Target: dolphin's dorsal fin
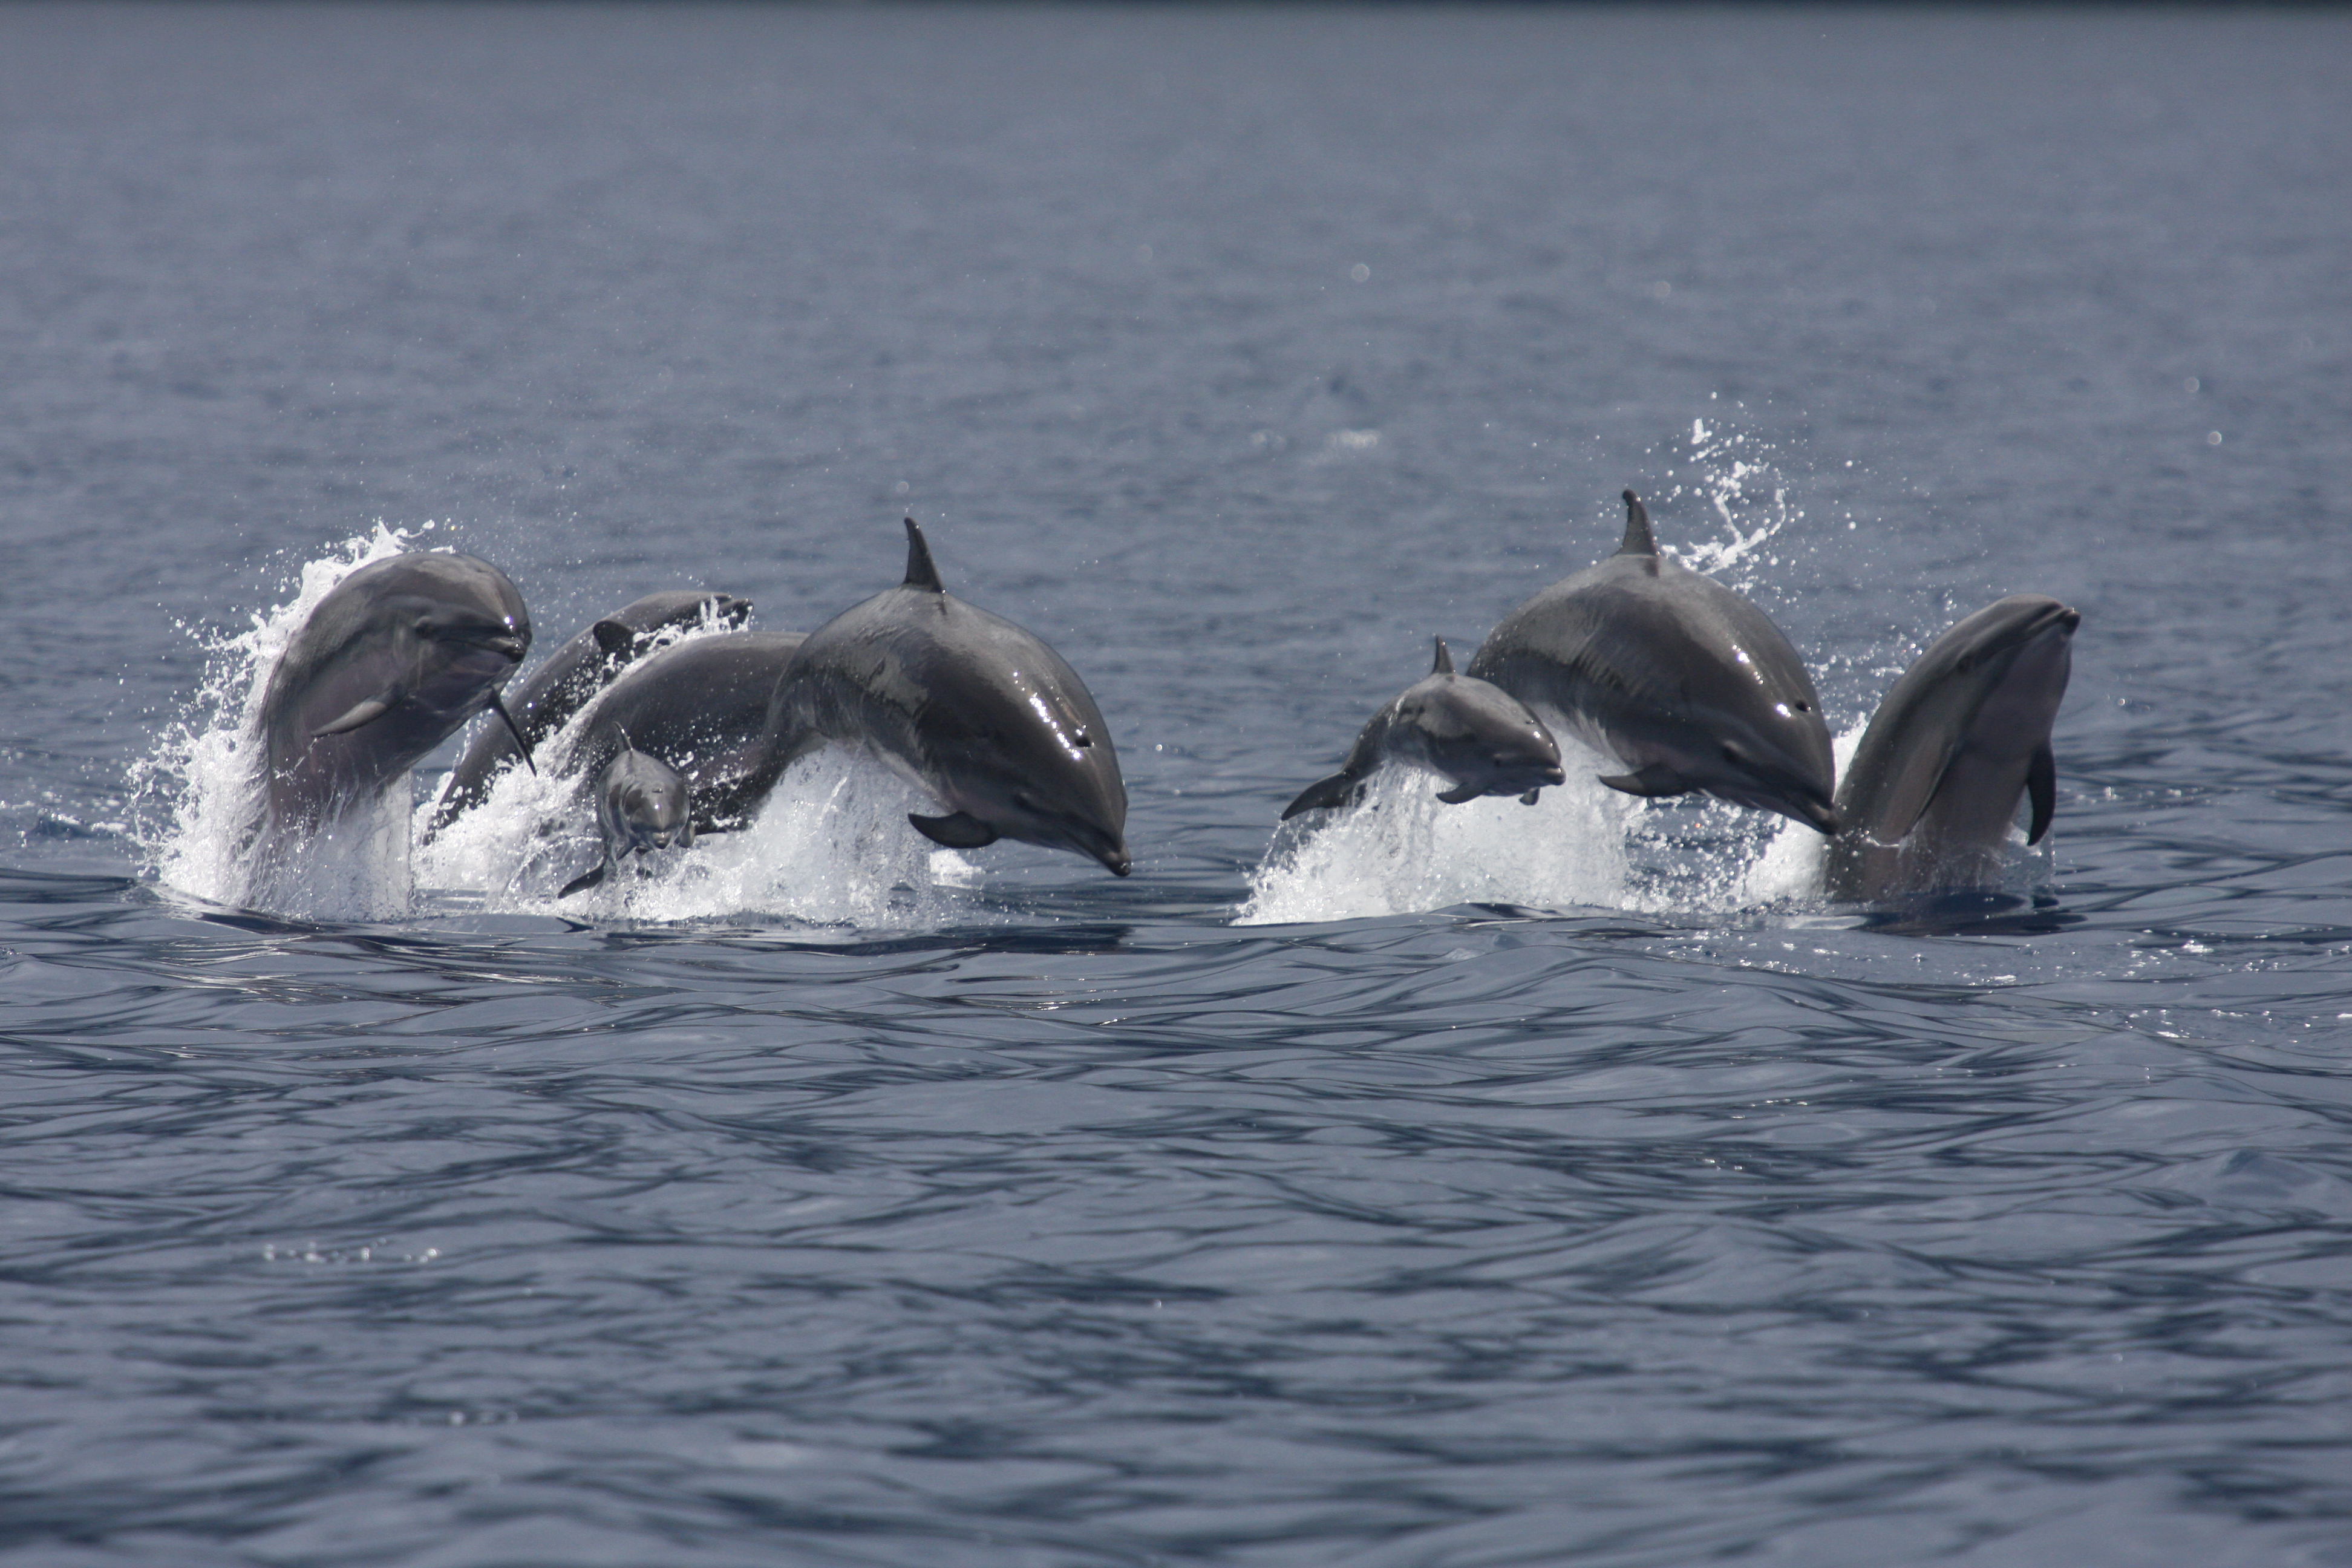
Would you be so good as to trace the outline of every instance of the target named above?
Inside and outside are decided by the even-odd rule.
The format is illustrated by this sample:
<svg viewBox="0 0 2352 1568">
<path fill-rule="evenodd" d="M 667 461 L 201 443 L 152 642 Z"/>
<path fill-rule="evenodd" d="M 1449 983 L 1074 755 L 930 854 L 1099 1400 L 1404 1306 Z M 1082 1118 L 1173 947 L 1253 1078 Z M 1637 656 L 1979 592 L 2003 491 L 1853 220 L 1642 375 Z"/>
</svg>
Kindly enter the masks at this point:
<svg viewBox="0 0 2352 1568">
<path fill-rule="evenodd" d="M 1446 644 L 1442 637 L 1433 637 L 1434 654 L 1431 674 L 1454 674 L 1454 665 Z"/>
<path fill-rule="evenodd" d="M 915 520 L 909 517 L 904 520 L 908 541 L 908 565 L 902 585 L 943 594 L 944 588 L 922 531 Z"/>
<path fill-rule="evenodd" d="M 603 618 L 593 623 L 590 628 L 593 638 L 605 654 L 612 657 L 625 657 L 634 651 L 638 634 L 625 624 L 610 618 Z"/>
<path fill-rule="evenodd" d="M 1657 556 L 1658 552 L 1646 510 L 1634 490 L 1629 488 L 1622 493 L 1627 509 L 1627 521 L 1618 554 Z"/>
</svg>

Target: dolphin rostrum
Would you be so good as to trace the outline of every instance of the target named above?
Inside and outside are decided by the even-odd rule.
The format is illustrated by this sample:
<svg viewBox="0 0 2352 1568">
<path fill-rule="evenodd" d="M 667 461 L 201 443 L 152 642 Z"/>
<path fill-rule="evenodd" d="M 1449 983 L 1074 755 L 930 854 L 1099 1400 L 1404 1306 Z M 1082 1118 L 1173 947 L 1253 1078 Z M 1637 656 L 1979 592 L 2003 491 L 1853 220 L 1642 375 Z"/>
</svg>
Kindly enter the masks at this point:
<svg viewBox="0 0 2352 1568">
<path fill-rule="evenodd" d="M 598 884 L 617 871 L 620 862 L 630 855 L 673 847 L 690 847 L 694 839 L 688 780 L 666 763 L 635 749 L 623 731 L 620 750 L 596 777 L 593 794 L 603 858 L 598 866 L 567 884 L 557 896 L 567 897 Z"/>
<path fill-rule="evenodd" d="M 720 592 L 673 591 L 646 595 L 593 623 L 562 644 L 505 700 L 525 749 L 521 753 L 504 728 L 486 728 L 477 736 L 450 773 L 425 831 L 428 836 L 488 798 L 496 773 L 521 754 L 525 759 L 623 670 L 652 649 L 659 632 L 710 620 L 740 627 L 753 608 L 748 601 Z"/>
<path fill-rule="evenodd" d="M 1610 787 L 1641 796 L 1668 796 L 1696 791 L 1796 818 L 1826 834 L 1836 831 L 1831 746 L 1817 696 L 1799 656 L 1778 628 L 1747 598 L 1659 553 L 1640 499 L 1627 489 L 1627 526 L 1617 553 L 1541 591 L 1512 611 L 1488 636 L 1467 668 L 1547 717 L 1556 714 L 1580 740 L 1618 760 L 1624 772 L 1601 776 Z"/>
<path fill-rule="evenodd" d="M 1123 835 L 1127 797 L 1111 736 L 1084 682 L 1064 660 L 1033 633 L 946 593 L 919 526 L 908 519 L 908 566 L 903 583 L 845 611 L 810 635 L 776 685 L 771 710 L 765 779 L 772 784 L 792 762 L 829 743 L 864 749 L 942 803 L 940 816 L 908 815 L 911 825 L 933 841 L 955 848 L 979 847 L 1003 837 L 1089 855 L 1118 876 L 1131 869 Z"/>
<path fill-rule="evenodd" d="M 644 658 L 593 697 L 578 718 L 562 753 L 551 764 L 565 775 L 593 780 L 626 748 L 658 759 L 685 777 L 691 793 L 693 825 L 706 833 L 740 826 L 774 779 L 761 771 L 772 693 L 804 637 L 800 634 L 738 632 L 688 639 Z"/>
<path fill-rule="evenodd" d="M 1458 805 L 1484 795 L 1518 795 L 1524 804 L 1534 805 L 1542 786 L 1565 782 L 1558 744 L 1546 726 L 1516 699 L 1484 679 L 1456 674 L 1445 642 L 1436 637 L 1432 672 L 1381 709 L 1361 730 L 1339 772 L 1307 786 L 1282 812 L 1284 821 L 1307 811 L 1345 806 L 1360 796 L 1369 776 L 1385 762 L 1415 763 L 1446 776 L 1455 787 L 1437 793 L 1439 801 Z"/>
<path fill-rule="evenodd" d="M 2050 734 L 2070 676 L 2072 641 L 2080 613 L 2047 596 L 2018 594 L 1974 613 L 1940 636 L 1901 677 L 1875 711 L 1840 782 L 1836 802 L 1843 825 L 1829 846 L 1823 885 L 1830 898 L 1848 900 L 1984 886 L 1999 878 L 2003 851 L 2021 795 L 2030 801 L 2029 845 L 2042 839 L 2055 809 L 2055 769 Z"/>
<path fill-rule="evenodd" d="M 310 832 L 354 806 L 379 797 L 427 753 L 487 707 L 506 715 L 498 692 L 529 650 L 530 618 L 517 588 L 496 566 L 459 553 L 412 552 L 380 560 L 352 573 L 319 601 L 273 668 L 260 710 L 269 821 L 278 832 Z"/>
</svg>

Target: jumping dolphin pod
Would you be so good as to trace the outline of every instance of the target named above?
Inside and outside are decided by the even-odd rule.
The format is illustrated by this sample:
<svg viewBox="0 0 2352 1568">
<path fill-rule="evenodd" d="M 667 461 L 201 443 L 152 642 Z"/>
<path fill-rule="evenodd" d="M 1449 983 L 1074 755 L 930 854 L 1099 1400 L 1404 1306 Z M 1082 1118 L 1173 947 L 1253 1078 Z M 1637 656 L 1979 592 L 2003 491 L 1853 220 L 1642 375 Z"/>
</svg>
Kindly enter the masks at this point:
<svg viewBox="0 0 2352 1568">
<path fill-rule="evenodd" d="M 1978 611 L 1940 636 L 1903 675 L 1878 707 L 1840 783 L 1836 802 L 1843 825 L 1829 847 L 1823 886 L 1832 899 L 1859 900 L 1982 886 L 1999 878 L 2003 850 L 2021 795 L 2030 799 L 2029 845 L 2044 837 L 2054 811 L 2055 773 L 2050 733 L 2070 676 L 2072 637 L 2081 619 L 2078 612 L 2043 595 L 2019 594 Z"/>
<path fill-rule="evenodd" d="M 694 638 L 663 649 L 637 662 L 592 700 L 574 723 L 565 753 L 551 763 L 565 775 L 595 779 L 627 745 L 684 775 L 691 792 L 693 826 L 704 832 L 738 827 L 764 796 L 776 774 L 762 772 L 771 701 L 778 679 L 804 639 L 800 633 L 737 633 Z"/>
<path fill-rule="evenodd" d="M 775 685 L 764 774 L 770 784 L 793 761 L 829 743 L 865 749 L 943 803 L 942 816 L 909 815 L 910 824 L 933 841 L 954 848 L 978 847 L 1005 837 L 1091 856 L 1117 876 L 1129 875 L 1131 861 L 1123 837 L 1127 797 L 1110 734 L 1083 681 L 1057 654 L 1027 630 L 946 594 L 919 526 L 908 519 L 908 566 L 903 583 L 845 611 L 810 635 Z"/>
<path fill-rule="evenodd" d="M 1617 553 L 1543 590 L 1511 612 L 1488 636 L 1467 668 L 1544 715 L 1558 714 L 1572 732 L 1626 769 L 1601 782 L 1630 795 L 1664 797 L 1696 791 L 1801 820 L 1826 835 L 1837 831 L 1830 741 L 1811 679 L 1787 638 L 1748 599 L 1659 553 L 1640 499 L 1627 489 L 1627 526 Z"/>
<path fill-rule="evenodd" d="M 670 766 L 634 748 L 624 731 L 620 750 L 597 776 L 593 793 L 603 858 L 598 866 L 565 885 L 558 896 L 566 897 L 601 883 L 616 871 L 621 861 L 630 855 L 672 847 L 690 847 L 694 839 L 688 781 Z"/>
<path fill-rule="evenodd" d="M 693 626 L 708 617 L 740 627 L 753 609 L 748 601 L 718 592 L 672 591 L 646 595 L 600 619 L 568 638 L 505 701 L 526 751 L 534 751 L 625 668 L 651 650 L 655 634 L 670 627 Z M 486 728 L 469 745 L 449 776 L 425 831 L 428 837 L 488 798 L 496 772 L 523 755 L 504 728 Z"/>
<path fill-rule="evenodd" d="M 278 833 L 310 832 L 360 803 L 378 797 L 476 713 L 499 705 L 499 689 L 524 658 L 532 637 L 529 616 L 514 584 L 488 562 L 462 553 L 413 552 L 377 561 L 351 574 L 318 603 L 272 669 L 261 710 L 269 826 Z"/>
<path fill-rule="evenodd" d="M 1458 805 L 1484 795 L 1518 795 L 1524 804 L 1534 805 L 1543 785 L 1565 783 L 1558 745 L 1549 730 L 1521 702 L 1486 680 L 1456 674 L 1446 643 L 1436 637 L 1432 672 L 1376 713 L 1361 731 L 1339 772 L 1307 787 L 1282 812 L 1284 821 L 1307 811 L 1341 806 L 1356 800 L 1371 773 L 1387 761 L 1417 763 L 1446 776 L 1456 787 L 1437 793 L 1439 801 Z"/>
</svg>

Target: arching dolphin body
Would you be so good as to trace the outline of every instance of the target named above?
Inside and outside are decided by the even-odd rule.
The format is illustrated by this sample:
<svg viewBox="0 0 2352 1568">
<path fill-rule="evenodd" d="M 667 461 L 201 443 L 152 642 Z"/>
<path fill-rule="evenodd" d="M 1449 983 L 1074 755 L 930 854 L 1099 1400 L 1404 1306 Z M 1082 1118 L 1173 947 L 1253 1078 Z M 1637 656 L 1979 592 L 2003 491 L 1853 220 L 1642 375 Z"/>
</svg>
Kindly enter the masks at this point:
<svg viewBox="0 0 2352 1568">
<path fill-rule="evenodd" d="M 829 743 L 862 748 L 939 799 L 947 809 L 938 817 L 910 814 L 910 823 L 931 840 L 955 848 L 979 847 L 1003 837 L 1087 854 L 1120 877 L 1131 868 L 1123 834 L 1127 797 L 1110 734 L 1083 681 L 1057 654 L 1025 629 L 946 594 L 919 528 L 909 519 L 906 580 L 841 614 L 809 636 L 777 684 L 771 713 L 766 776 L 770 784 L 794 760 Z"/>
<path fill-rule="evenodd" d="M 566 885 L 557 896 L 566 897 L 604 881 L 628 856 L 654 849 L 691 847 L 694 837 L 688 780 L 668 765 L 634 748 L 623 734 L 621 749 L 598 774 L 594 786 L 596 818 L 604 858 L 597 867 Z"/>
<path fill-rule="evenodd" d="M 1457 805 L 1486 795 L 1518 795 L 1525 804 L 1535 805 L 1541 786 L 1565 782 L 1558 744 L 1545 725 L 1517 700 L 1487 681 L 1457 674 L 1443 637 L 1435 639 L 1433 671 L 1375 714 L 1361 731 L 1339 772 L 1307 787 L 1282 812 L 1284 821 L 1305 811 L 1339 807 L 1357 799 L 1370 775 L 1386 762 L 1415 763 L 1446 776 L 1455 787 L 1438 793 L 1438 800 Z"/>
<path fill-rule="evenodd" d="M 686 778 L 691 793 L 692 825 L 705 832 L 739 826 L 773 783 L 774 773 L 763 772 L 771 700 L 779 679 L 805 638 L 800 634 L 742 632 L 694 638 L 665 648 L 637 662 L 592 700 L 573 727 L 566 754 L 553 764 L 567 775 L 593 780 L 628 746 L 659 760 Z"/>
<path fill-rule="evenodd" d="M 1813 688 L 1798 655 L 1780 631 L 1748 599 L 1658 553 L 1644 507 L 1629 489 L 1624 538 L 1616 554 L 1540 592 L 1514 610 L 1489 635 L 1468 667 L 1468 674 L 1488 680 L 1547 718 L 1553 714 L 1594 749 L 1615 757 L 1626 770 L 1601 781 L 1630 795 L 1664 797 L 1696 791 L 1802 820 L 1825 834 L 1835 831 L 1831 745 Z"/>
<path fill-rule="evenodd" d="M 667 628 L 691 626 L 709 618 L 740 627 L 753 608 L 749 602 L 719 592 L 675 591 L 648 595 L 601 618 L 571 637 L 520 685 L 505 702 L 525 745 L 532 750 L 559 731 L 596 692 L 652 649 L 656 635 Z M 523 756 L 505 728 L 488 728 L 477 736 L 450 773 L 427 827 L 428 836 L 488 798 L 497 771 Z"/>
<path fill-rule="evenodd" d="M 2053 816 L 2055 768 L 2049 738 L 2071 673 L 2071 639 L 2081 619 L 2077 612 L 2046 596 L 2020 594 L 1967 616 L 1937 638 L 1898 680 L 1877 709 L 1840 783 L 1836 802 L 1843 825 L 1830 845 L 1823 885 L 1832 899 L 1859 900 L 1980 886 L 1997 879 L 2021 795 L 2032 802 L 2028 844 L 2042 838 Z"/>
<path fill-rule="evenodd" d="M 484 708 L 499 708 L 499 689 L 526 655 L 532 633 L 520 592 L 499 569 L 472 555 L 415 552 L 381 560 L 352 573 L 317 604 L 272 670 L 260 712 L 269 826 L 278 834 L 312 831 L 355 805 L 379 798 L 426 754 Z"/>
</svg>

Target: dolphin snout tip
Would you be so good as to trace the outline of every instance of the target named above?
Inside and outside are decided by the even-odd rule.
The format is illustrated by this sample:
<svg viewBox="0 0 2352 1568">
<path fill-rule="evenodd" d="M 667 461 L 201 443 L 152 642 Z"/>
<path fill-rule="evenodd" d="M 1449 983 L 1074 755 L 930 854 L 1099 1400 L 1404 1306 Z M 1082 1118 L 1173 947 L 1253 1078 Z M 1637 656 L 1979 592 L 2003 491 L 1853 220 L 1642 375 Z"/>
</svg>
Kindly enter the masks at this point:
<svg viewBox="0 0 2352 1568">
<path fill-rule="evenodd" d="M 1564 768 L 1556 764 L 1543 769 L 1540 775 L 1547 784 L 1553 785 L 1565 784 L 1567 775 Z"/>
<path fill-rule="evenodd" d="M 1834 806 L 1806 800 L 1800 805 L 1801 819 L 1825 836 L 1835 837 L 1843 826 L 1842 816 Z"/>
<path fill-rule="evenodd" d="M 1103 866 L 1114 875 L 1124 878 L 1131 874 L 1132 865 L 1129 854 L 1123 843 L 1096 852 L 1096 857 Z"/>
</svg>

